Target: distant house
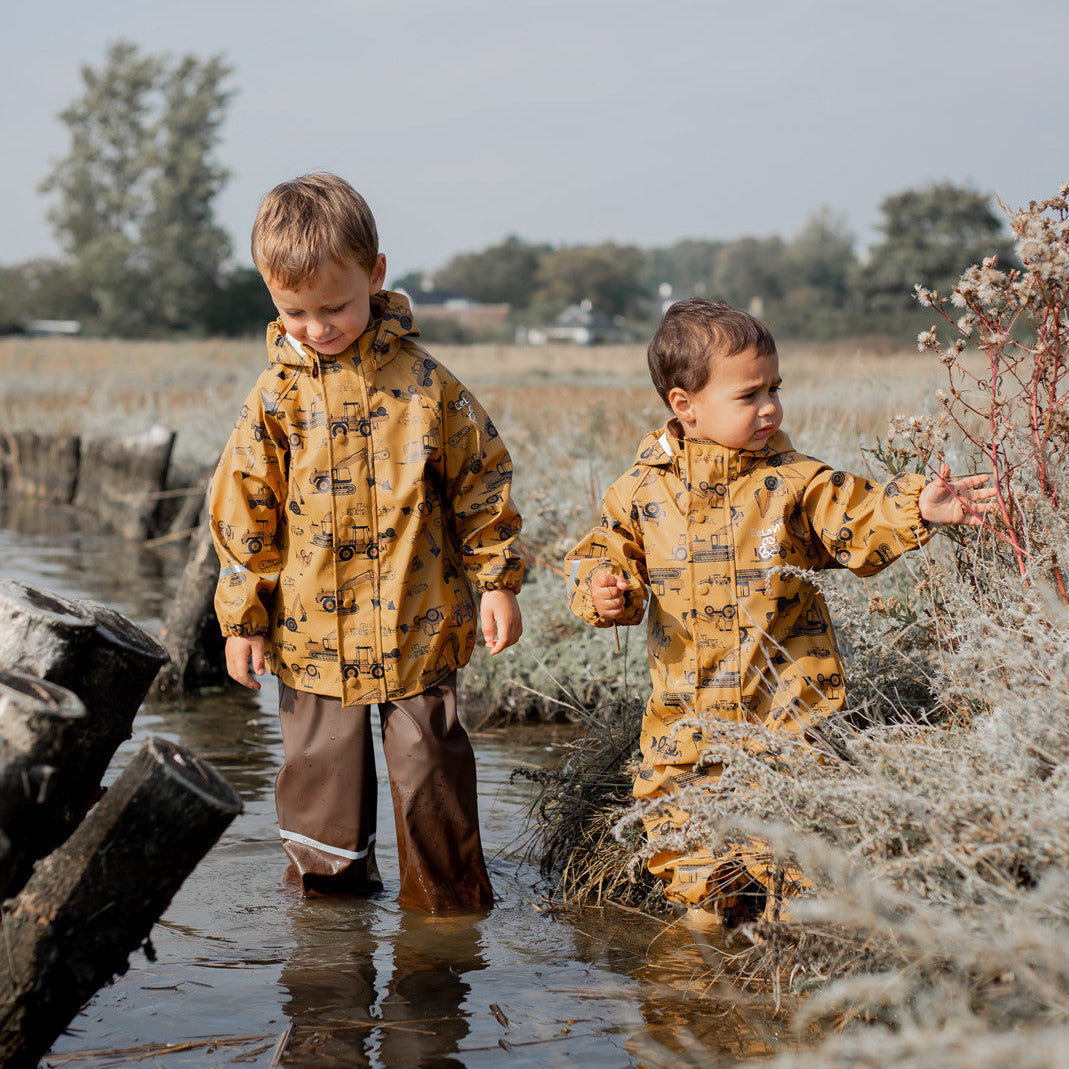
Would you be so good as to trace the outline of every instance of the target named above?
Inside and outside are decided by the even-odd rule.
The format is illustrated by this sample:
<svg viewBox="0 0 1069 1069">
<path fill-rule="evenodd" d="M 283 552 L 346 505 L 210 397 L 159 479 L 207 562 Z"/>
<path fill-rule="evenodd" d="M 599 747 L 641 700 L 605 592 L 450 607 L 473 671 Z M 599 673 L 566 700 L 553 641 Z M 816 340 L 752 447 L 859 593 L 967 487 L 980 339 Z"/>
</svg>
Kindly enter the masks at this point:
<svg viewBox="0 0 1069 1069">
<path fill-rule="evenodd" d="M 591 301 L 584 300 L 579 303 L 571 305 L 558 315 L 551 326 L 527 328 L 519 339 L 530 344 L 567 343 L 579 345 L 590 345 L 633 341 L 633 336 L 616 321 L 593 308 Z"/>
<path fill-rule="evenodd" d="M 507 303 L 483 303 L 472 300 L 454 292 L 435 288 L 427 279 L 420 288 L 414 291 L 399 289 L 409 300 L 417 323 L 430 320 L 451 320 L 468 329 L 477 330 L 482 327 L 497 326 L 503 323 L 511 312 L 511 305 Z"/>
<path fill-rule="evenodd" d="M 82 325 L 79 321 L 71 320 L 38 319 L 28 321 L 25 326 L 25 333 L 31 335 L 60 335 L 73 336 L 81 333 Z"/>
</svg>

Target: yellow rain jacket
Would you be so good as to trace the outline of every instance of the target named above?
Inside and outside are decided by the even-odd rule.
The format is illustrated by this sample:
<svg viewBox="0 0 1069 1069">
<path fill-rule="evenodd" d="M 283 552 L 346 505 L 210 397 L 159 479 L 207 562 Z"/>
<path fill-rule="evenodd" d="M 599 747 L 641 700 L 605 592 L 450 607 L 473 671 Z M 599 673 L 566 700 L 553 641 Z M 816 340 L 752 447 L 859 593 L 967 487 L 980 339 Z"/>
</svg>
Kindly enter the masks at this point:
<svg viewBox="0 0 1069 1069">
<path fill-rule="evenodd" d="M 774 571 L 784 565 L 808 570 L 842 566 L 860 575 L 873 574 L 931 537 L 917 507 L 923 477 L 903 474 L 882 487 L 796 452 L 785 433 L 777 432 L 759 452 L 727 448 L 711 442 L 684 438 L 676 420 L 643 438 L 634 466 L 608 489 L 601 521 L 568 555 L 567 597 L 574 613 L 596 627 L 612 626 L 595 612 L 590 595 L 591 576 L 606 571 L 627 579 L 625 624 L 639 624 L 649 600 L 648 641 L 652 688 L 641 731 L 642 764 L 635 785 L 636 798 L 651 798 L 700 779 L 716 780 L 720 770 L 693 771 L 704 739 L 700 733 L 673 730 L 683 716 L 703 715 L 759 723 L 773 731 L 800 734 L 817 719 L 839 709 L 845 700 L 843 673 L 827 607 L 818 589 L 797 576 Z M 686 815 L 678 812 L 660 825 L 647 824 L 652 836 L 670 833 Z M 697 903 L 705 892 L 678 895 Z"/>
<path fill-rule="evenodd" d="M 475 644 L 476 610 L 473 590 L 519 589 L 524 566 L 512 547 L 522 523 L 510 500 L 512 460 L 491 421 L 468 390 L 413 339 L 418 335 L 406 297 L 385 291 L 373 299 L 370 326 L 346 352 L 329 358 L 291 340 L 276 321 L 267 330 L 269 363 L 245 402 L 213 479 L 210 495 L 211 524 L 221 567 L 215 604 L 223 635 L 267 635 L 268 667 L 292 688 L 341 698 L 345 704 L 368 704 L 420 694 L 468 661 Z"/>
</svg>

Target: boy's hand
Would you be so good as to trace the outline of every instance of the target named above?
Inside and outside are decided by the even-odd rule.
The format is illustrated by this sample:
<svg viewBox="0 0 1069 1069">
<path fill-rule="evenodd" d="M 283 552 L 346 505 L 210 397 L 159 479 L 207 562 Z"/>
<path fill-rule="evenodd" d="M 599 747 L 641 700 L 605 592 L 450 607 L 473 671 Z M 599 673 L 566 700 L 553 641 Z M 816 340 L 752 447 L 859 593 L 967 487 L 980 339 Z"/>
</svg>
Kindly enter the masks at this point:
<svg viewBox="0 0 1069 1069">
<path fill-rule="evenodd" d="M 622 577 L 604 573 L 596 573 L 591 580 L 591 594 L 593 605 L 599 616 L 604 619 L 614 621 L 623 617 L 626 605 L 627 582 Z"/>
<path fill-rule="evenodd" d="M 933 524 L 980 526 L 984 522 L 983 516 L 997 508 L 992 499 L 997 491 L 993 488 L 976 489 L 988 481 L 989 476 L 985 474 L 966 477 L 949 481 L 950 468 L 945 464 L 940 467 L 937 478 L 927 484 L 921 492 L 918 503 L 922 519 Z"/>
<path fill-rule="evenodd" d="M 252 672 L 256 675 L 262 675 L 266 672 L 265 655 L 265 639 L 262 634 L 246 637 L 228 636 L 225 645 L 225 657 L 228 674 L 237 682 L 246 688 L 258 691 L 262 686 L 250 675 L 250 660 Z"/>
<path fill-rule="evenodd" d="M 480 615 L 483 636 L 490 654 L 494 655 L 514 644 L 519 638 L 522 632 L 521 614 L 515 593 L 507 589 L 484 591 L 481 600 Z"/>
</svg>

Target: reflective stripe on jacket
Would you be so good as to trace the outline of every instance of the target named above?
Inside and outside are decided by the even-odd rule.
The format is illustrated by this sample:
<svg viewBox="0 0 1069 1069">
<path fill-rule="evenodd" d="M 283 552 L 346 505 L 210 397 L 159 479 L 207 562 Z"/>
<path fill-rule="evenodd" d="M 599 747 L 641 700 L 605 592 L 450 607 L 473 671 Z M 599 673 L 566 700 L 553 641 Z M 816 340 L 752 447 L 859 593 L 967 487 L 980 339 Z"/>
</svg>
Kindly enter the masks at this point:
<svg viewBox="0 0 1069 1069">
<path fill-rule="evenodd" d="M 842 669 L 827 607 L 818 589 L 797 575 L 776 571 L 785 565 L 807 570 L 843 566 L 860 575 L 872 575 L 931 536 L 917 509 L 923 477 L 903 474 L 882 487 L 796 452 L 784 432 L 778 432 L 760 452 L 729 449 L 710 442 L 683 438 L 675 421 L 643 438 L 634 466 L 608 489 L 601 521 L 568 555 L 567 595 L 573 612 L 595 626 L 612 626 L 595 612 L 590 595 L 590 579 L 605 570 L 628 580 L 625 623 L 639 623 L 649 599 L 648 640 L 653 689 L 641 738 L 647 778 L 654 778 L 650 767 L 688 769 L 698 757 L 700 740 L 671 728 L 683 715 L 709 714 L 729 720 L 759 722 L 776 731 L 802 732 L 806 725 L 842 706 L 845 696 Z"/>
<path fill-rule="evenodd" d="M 368 704 L 423 692 L 468 660 L 475 645 L 475 590 L 519 589 L 524 566 L 512 547 L 522 522 L 510 501 L 512 461 L 489 417 L 458 380 L 413 340 L 417 334 L 405 296 L 386 292 L 373 299 L 371 325 L 351 348 L 332 358 L 293 342 L 275 322 L 266 333 L 270 363 L 247 398 L 214 476 L 210 496 L 212 530 L 221 564 L 216 610 L 224 635 L 268 635 L 269 668 L 293 688 L 341 698 L 347 704 Z"/>
</svg>

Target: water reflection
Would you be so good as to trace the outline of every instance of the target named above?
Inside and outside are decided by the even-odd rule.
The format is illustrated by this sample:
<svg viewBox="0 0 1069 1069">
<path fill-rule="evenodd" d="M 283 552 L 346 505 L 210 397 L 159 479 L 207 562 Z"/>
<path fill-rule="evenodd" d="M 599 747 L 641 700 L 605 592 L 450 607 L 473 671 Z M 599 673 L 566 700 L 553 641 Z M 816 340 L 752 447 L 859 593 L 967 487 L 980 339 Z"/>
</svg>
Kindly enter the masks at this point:
<svg viewBox="0 0 1069 1069">
<path fill-rule="evenodd" d="M 487 968 L 478 924 L 470 917 L 428 919 L 405 913 L 386 945 L 374 928 L 375 912 L 351 904 L 338 904 L 335 920 L 326 922 L 322 913 L 298 913 L 293 924 L 298 946 L 282 970 L 279 985 L 284 996 L 283 1009 L 291 1023 L 283 1057 L 286 1066 L 464 1066 L 455 1056 L 470 1030 L 464 1003 L 473 989 L 467 975 Z"/>
<path fill-rule="evenodd" d="M 156 550 L 145 549 L 140 543 L 123 540 L 101 529 L 101 524 L 72 507 L 24 499 L 11 499 L 0 496 L 0 574 L 34 582 L 64 596 L 88 598 L 115 604 L 142 626 L 158 628 L 176 576 L 184 565 L 185 548 L 175 545 Z"/>
</svg>

